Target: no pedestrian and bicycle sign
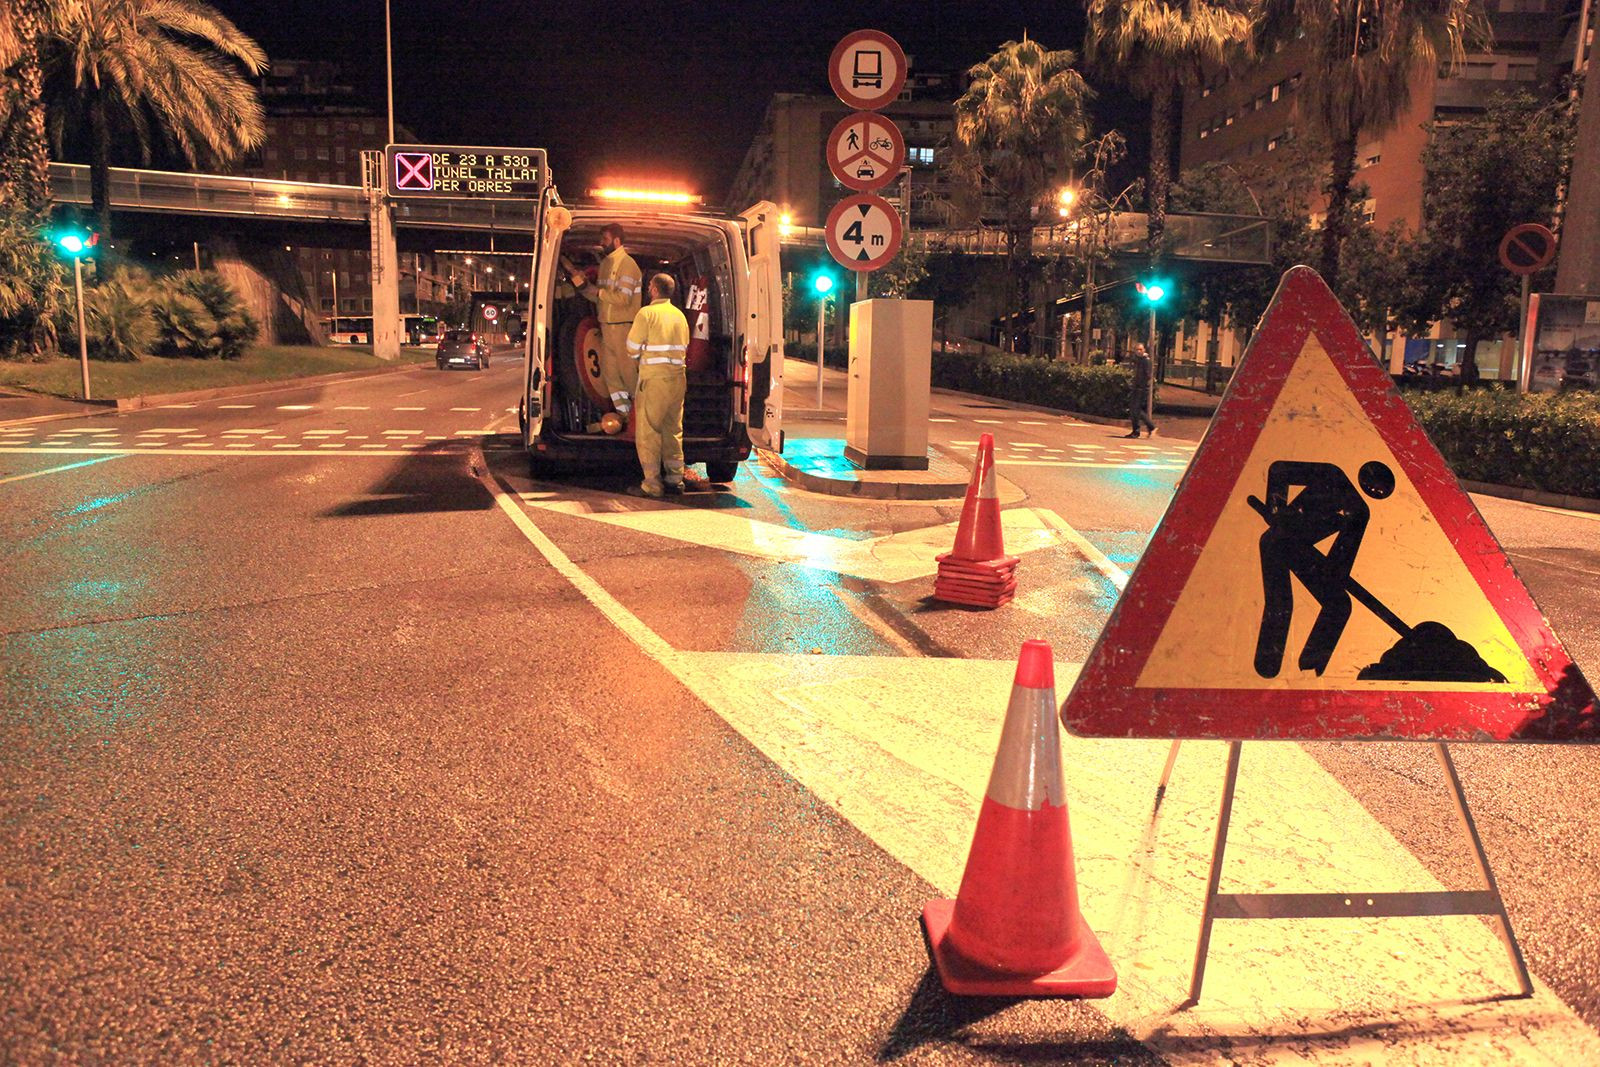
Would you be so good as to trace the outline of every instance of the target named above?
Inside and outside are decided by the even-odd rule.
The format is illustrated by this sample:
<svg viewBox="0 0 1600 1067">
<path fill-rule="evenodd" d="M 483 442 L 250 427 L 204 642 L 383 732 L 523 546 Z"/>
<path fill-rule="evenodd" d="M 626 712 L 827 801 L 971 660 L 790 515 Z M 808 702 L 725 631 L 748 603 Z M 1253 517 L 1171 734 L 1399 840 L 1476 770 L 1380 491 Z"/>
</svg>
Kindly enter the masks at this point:
<svg viewBox="0 0 1600 1067">
<path fill-rule="evenodd" d="M 546 152 L 541 149 L 413 145 L 388 145 L 385 154 L 385 192 L 392 197 L 483 199 L 537 199 L 547 184 Z"/>
<path fill-rule="evenodd" d="M 827 161 L 832 174 L 847 188 L 858 191 L 871 191 L 888 184 L 899 174 L 905 159 L 905 142 L 894 121 L 871 112 L 857 112 L 840 121 L 831 133 L 827 143 Z"/>
<path fill-rule="evenodd" d="M 855 271 L 870 272 L 883 266 L 898 253 L 902 238 L 901 219 L 893 206 L 878 196 L 870 194 L 859 194 L 840 201 L 831 211 L 825 225 L 826 242 L 830 252 L 841 265 Z"/>
<path fill-rule="evenodd" d="M 1287 272 L 1194 459 L 1061 711 L 1071 731 L 1088 736 L 1285 740 L 1600 741 L 1600 714 L 1590 687 L 1542 615 L 1474 506 L 1323 280 L 1308 267 Z"/>
</svg>

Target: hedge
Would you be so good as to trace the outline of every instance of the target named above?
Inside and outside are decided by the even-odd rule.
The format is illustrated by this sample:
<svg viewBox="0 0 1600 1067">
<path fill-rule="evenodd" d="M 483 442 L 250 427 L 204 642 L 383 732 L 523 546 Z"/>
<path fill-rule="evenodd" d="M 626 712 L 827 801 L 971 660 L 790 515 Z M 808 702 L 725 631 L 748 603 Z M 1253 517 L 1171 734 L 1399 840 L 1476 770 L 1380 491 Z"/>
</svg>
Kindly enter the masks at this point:
<svg viewBox="0 0 1600 1067">
<path fill-rule="evenodd" d="M 1521 395 L 1497 390 L 1476 390 L 1465 392 L 1406 393 L 1407 402 L 1459 478 L 1583 497 L 1600 498 L 1600 397 L 1587 393 Z"/>
<path fill-rule="evenodd" d="M 1008 400 L 1105 417 L 1126 418 L 1132 383 L 1131 371 L 1121 366 L 1081 366 L 1030 356 L 933 352 L 931 385 Z"/>
</svg>

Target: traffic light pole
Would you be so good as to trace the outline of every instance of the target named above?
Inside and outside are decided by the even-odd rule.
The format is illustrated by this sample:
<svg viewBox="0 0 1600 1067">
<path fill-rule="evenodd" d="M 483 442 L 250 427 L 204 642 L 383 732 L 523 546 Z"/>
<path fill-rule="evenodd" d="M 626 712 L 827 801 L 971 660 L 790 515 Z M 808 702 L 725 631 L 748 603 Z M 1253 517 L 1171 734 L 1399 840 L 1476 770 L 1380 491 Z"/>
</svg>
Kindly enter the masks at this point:
<svg viewBox="0 0 1600 1067">
<path fill-rule="evenodd" d="M 82 266 L 82 256 L 74 256 L 77 324 L 79 342 L 83 400 L 91 400 L 87 345 Z"/>
<path fill-rule="evenodd" d="M 826 294 L 819 296 L 817 328 L 817 388 L 816 392 L 817 408 L 822 409 L 824 403 L 823 392 L 824 340 L 824 325 L 826 301 Z"/>
</svg>

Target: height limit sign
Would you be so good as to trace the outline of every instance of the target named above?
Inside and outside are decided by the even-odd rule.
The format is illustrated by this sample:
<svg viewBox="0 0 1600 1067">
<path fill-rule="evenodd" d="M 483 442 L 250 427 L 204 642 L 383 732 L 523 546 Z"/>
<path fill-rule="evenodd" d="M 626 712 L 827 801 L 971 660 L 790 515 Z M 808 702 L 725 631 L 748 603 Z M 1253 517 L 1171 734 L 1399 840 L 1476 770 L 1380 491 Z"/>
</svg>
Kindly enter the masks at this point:
<svg viewBox="0 0 1600 1067">
<path fill-rule="evenodd" d="M 870 194 L 862 194 L 846 198 L 835 206 L 829 214 L 825 228 L 826 241 L 830 252 L 841 265 L 854 271 L 869 272 L 881 268 L 897 254 L 902 240 L 902 227 L 898 211 L 883 198 Z"/>
</svg>

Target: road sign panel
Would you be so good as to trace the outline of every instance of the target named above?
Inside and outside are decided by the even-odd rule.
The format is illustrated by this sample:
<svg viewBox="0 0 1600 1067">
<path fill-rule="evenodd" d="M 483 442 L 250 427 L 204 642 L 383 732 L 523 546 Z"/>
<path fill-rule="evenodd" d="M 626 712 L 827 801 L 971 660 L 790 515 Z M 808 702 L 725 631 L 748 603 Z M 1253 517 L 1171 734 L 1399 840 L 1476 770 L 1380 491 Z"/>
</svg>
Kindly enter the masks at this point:
<svg viewBox="0 0 1600 1067">
<path fill-rule="evenodd" d="M 870 194 L 859 194 L 840 201 L 831 211 L 824 227 L 828 248 L 838 262 L 851 270 L 866 272 L 874 271 L 888 263 L 898 252 L 902 238 L 901 220 L 893 206 L 880 197 Z"/>
<path fill-rule="evenodd" d="M 1550 229 L 1540 224 L 1529 223 L 1515 226 L 1507 232 L 1499 247 L 1500 262 L 1507 269 L 1518 275 L 1530 275 L 1546 267 L 1554 258 L 1557 246 L 1556 237 Z"/>
<path fill-rule="evenodd" d="M 1499 545 L 1330 290 L 1312 269 L 1298 266 L 1286 274 L 1198 451 L 1061 712 L 1068 729 L 1093 736 L 1253 739 L 1600 740 L 1600 716 L 1591 690 L 1514 572 Z"/>
<path fill-rule="evenodd" d="M 479 199 L 527 199 L 539 196 L 548 181 L 544 149 L 409 145 L 390 145 L 386 147 L 385 170 L 386 193 L 392 197 Z"/>
<path fill-rule="evenodd" d="M 894 180 L 904 165 L 906 145 L 896 124 L 884 116 L 865 111 L 853 114 L 840 121 L 830 135 L 827 145 L 827 159 L 830 170 L 841 183 L 852 190 L 869 191 L 880 188 Z"/>
<path fill-rule="evenodd" d="M 837 97 L 848 105 L 863 110 L 876 110 L 897 99 L 906 79 L 908 64 L 905 54 L 897 42 L 887 34 L 877 30 L 858 30 L 847 35 L 835 47 L 829 61 L 830 82 Z"/>
</svg>

